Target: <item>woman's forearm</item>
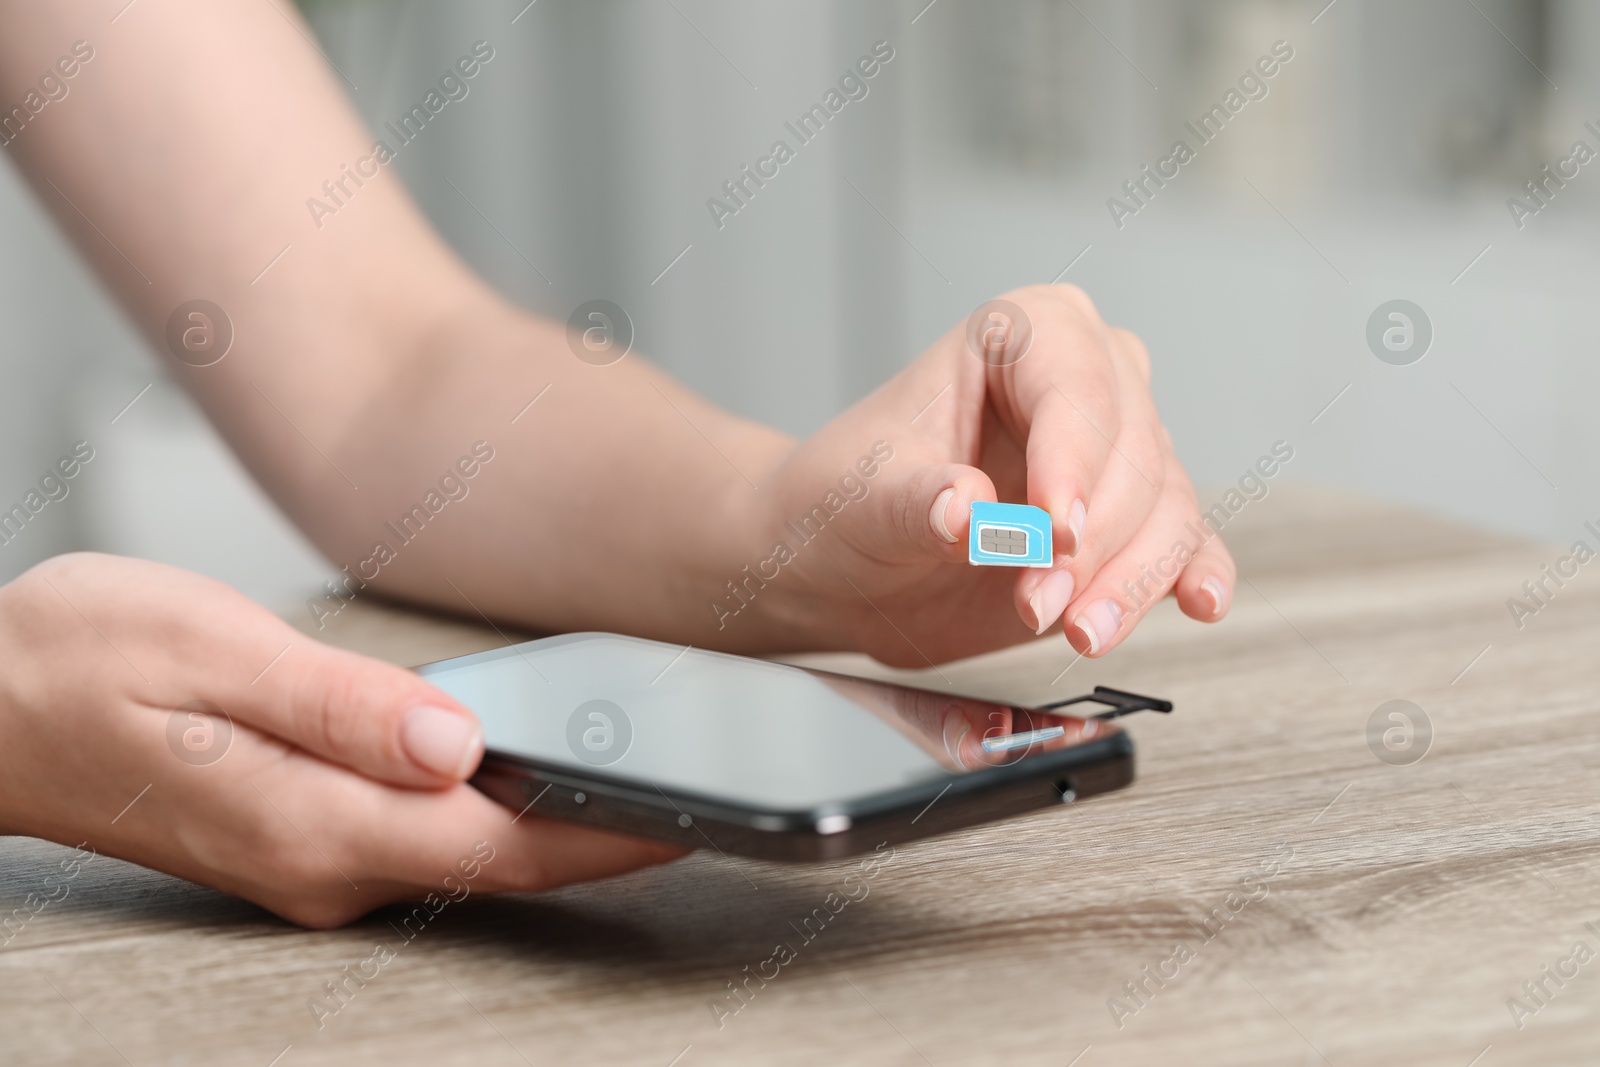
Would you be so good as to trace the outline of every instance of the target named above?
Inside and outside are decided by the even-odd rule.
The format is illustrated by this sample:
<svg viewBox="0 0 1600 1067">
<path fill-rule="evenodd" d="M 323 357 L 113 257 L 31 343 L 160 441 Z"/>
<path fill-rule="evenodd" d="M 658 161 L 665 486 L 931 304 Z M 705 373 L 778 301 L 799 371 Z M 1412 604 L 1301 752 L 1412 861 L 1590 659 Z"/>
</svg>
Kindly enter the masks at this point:
<svg viewBox="0 0 1600 1067">
<path fill-rule="evenodd" d="M 228 356 L 210 366 L 168 363 L 256 476 L 329 557 L 371 588 L 542 628 L 609 627 L 667 636 L 697 633 L 710 617 L 707 594 L 734 577 L 765 534 L 760 481 L 793 443 L 781 435 L 721 412 L 633 357 L 601 368 L 575 358 L 560 327 L 508 307 L 468 271 L 433 232 L 375 148 L 292 7 L 280 3 L 219 4 L 202 0 L 122 0 L 44 5 L 8 0 L 0 43 L 0 100 L 24 100 L 61 55 L 93 53 L 5 145 L 39 195 L 157 351 L 164 352 L 173 311 L 198 297 L 224 308 L 235 334 Z M 775 616 L 739 627 L 741 648 L 795 642 Z M 494 457 L 457 466 L 481 441 Z M 312 202 L 341 204 L 331 217 Z"/>
<path fill-rule="evenodd" d="M 758 650 L 814 644 L 801 633 L 810 627 L 779 597 L 771 597 L 734 632 L 723 632 L 709 603 L 772 538 L 770 473 L 794 445 L 790 438 L 724 413 L 634 356 L 612 366 L 594 367 L 573 357 L 561 327 L 487 300 L 437 324 L 440 332 L 367 396 L 366 405 L 346 433 L 340 459 L 361 483 L 361 493 L 345 492 L 319 541 L 361 581 L 380 574 L 386 591 L 457 610 L 551 629 L 612 629 L 727 648 Z M 318 516 L 304 516 L 307 528 L 318 529 Z"/>
</svg>

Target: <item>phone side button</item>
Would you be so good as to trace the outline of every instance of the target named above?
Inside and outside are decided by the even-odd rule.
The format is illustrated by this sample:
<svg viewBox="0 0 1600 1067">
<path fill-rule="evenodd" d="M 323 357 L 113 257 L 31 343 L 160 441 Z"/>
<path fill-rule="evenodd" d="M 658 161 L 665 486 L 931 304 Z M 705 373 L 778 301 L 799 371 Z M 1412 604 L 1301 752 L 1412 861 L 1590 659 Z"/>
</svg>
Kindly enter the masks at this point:
<svg viewBox="0 0 1600 1067">
<path fill-rule="evenodd" d="M 840 813 L 823 816 L 816 821 L 816 829 L 819 834 L 830 835 L 845 832 L 853 826 L 853 819 L 848 815 Z"/>
</svg>

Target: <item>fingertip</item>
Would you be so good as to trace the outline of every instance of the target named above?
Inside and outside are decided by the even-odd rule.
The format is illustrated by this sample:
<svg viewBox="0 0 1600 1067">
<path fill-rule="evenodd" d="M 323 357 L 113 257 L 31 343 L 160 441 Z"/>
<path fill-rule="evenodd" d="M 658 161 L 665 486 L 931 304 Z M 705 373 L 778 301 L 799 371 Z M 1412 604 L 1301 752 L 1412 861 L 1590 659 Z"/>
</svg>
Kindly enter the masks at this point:
<svg viewBox="0 0 1600 1067">
<path fill-rule="evenodd" d="M 1019 577 L 1016 589 L 1016 602 L 1019 618 L 1038 635 L 1042 635 L 1061 618 L 1075 591 L 1075 577 L 1065 566 L 1048 570 L 1028 570 Z"/>
<path fill-rule="evenodd" d="M 935 498 L 930 514 L 930 524 L 936 537 L 948 544 L 955 544 L 960 539 L 950 529 L 947 515 L 950 503 L 954 500 L 957 491 L 953 486 L 945 489 Z"/>
<path fill-rule="evenodd" d="M 1052 548 L 1057 556 L 1075 559 L 1082 547 L 1086 522 L 1086 506 L 1081 496 L 1053 495 L 1036 496 L 1030 491 L 1028 502 L 1043 509 L 1050 517 L 1052 534 Z"/>
<path fill-rule="evenodd" d="M 1075 498 L 1069 507 L 1065 519 L 1065 526 L 1068 537 L 1063 551 L 1070 557 L 1076 557 L 1082 545 L 1086 520 L 1086 507 L 1082 498 Z"/>
<path fill-rule="evenodd" d="M 1199 588 L 1210 612 L 1205 617 L 1206 621 L 1217 621 L 1225 616 L 1231 604 L 1231 591 L 1223 581 L 1216 575 L 1207 576 L 1200 584 Z"/>
<path fill-rule="evenodd" d="M 1092 658 L 1102 655 L 1111 649 L 1119 636 L 1124 615 L 1123 609 L 1115 600 L 1105 598 L 1093 602 L 1077 614 L 1066 629 L 1069 641 L 1082 655 Z"/>
<path fill-rule="evenodd" d="M 934 495 L 926 517 L 926 526 L 940 557 L 947 560 L 953 559 L 959 553 L 964 556 L 965 550 L 957 547 L 967 538 L 973 502 L 996 499 L 993 485 L 984 473 L 973 467 L 953 465 L 938 471 L 929 472 L 929 478 L 938 477 L 934 484 L 941 487 Z"/>
<path fill-rule="evenodd" d="M 483 728 L 476 718 L 450 709 L 424 704 L 410 708 L 403 716 L 401 728 L 401 743 L 408 757 L 422 770 L 450 782 L 464 781 L 474 772 L 481 761 L 485 750 L 485 740 Z"/>
<path fill-rule="evenodd" d="M 1088 523 L 1088 511 L 1080 494 L 1070 493 L 1049 493 L 1035 499 L 1035 495 L 1029 492 L 1029 503 L 1042 508 L 1050 517 L 1051 546 L 1056 554 L 1073 560 L 1083 549 L 1083 529 Z"/>
<path fill-rule="evenodd" d="M 1074 622 L 1066 622 L 1063 627 L 1063 633 L 1071 648 L 1081 656 L 1087 658 L 1095 654 L 1090 639 L 1081 626 Z"/>
</svg>

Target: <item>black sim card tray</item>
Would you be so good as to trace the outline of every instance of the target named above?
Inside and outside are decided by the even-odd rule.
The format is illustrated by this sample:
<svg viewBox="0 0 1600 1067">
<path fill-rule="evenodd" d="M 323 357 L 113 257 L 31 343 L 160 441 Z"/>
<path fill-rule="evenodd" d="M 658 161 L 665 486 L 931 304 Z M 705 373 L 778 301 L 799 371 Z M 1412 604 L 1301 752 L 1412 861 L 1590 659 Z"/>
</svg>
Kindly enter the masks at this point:
<svg viewBox="0 0 1600 1067">
<path fill-rule="evenodd" d="M 1103 686 L 1096 686 L 1092 694 L 1082 695 L 1058 702 L 1043 705 L 1035 710 L 1049 711 L 1084 702 L 1091 702 L 1107 705 L 1111 710 L 1089 716 L 1094 719 L 1107 720 L 1146 710 L 1168 713 L 1173 712 L 1173 704 L 1169 701 L 1148 697 Z"/>
</svg>

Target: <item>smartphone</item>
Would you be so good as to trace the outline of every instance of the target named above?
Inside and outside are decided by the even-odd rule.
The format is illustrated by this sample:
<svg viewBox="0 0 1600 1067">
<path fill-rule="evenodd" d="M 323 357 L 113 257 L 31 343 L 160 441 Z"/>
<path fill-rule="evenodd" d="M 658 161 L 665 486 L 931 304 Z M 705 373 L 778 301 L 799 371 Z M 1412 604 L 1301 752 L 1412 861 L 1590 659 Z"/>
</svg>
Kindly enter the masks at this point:
<svg viewBox="0 0 1600 1067">
<path fill-rule="evenodd" d="M 1110 718 L 1146 708 L 1170 712 L 1170 703 L 1108 689 L 1043 708 L 1022 707 L 612 634 L 578 632 L 422 666 L 417 672 L 476 712 L 486 731 L 487 754 L 471 784 L 514 811 L 570 820 L 685 846 L 766 859 L 812 861 L 836 858 L 1051 807 L 1125 786 L 1133 779 L 1133 743 Z M 1085 719 L 1052 710 L 1086 701 L 1102 703 L 1111 710 Z"/>
</svg>

